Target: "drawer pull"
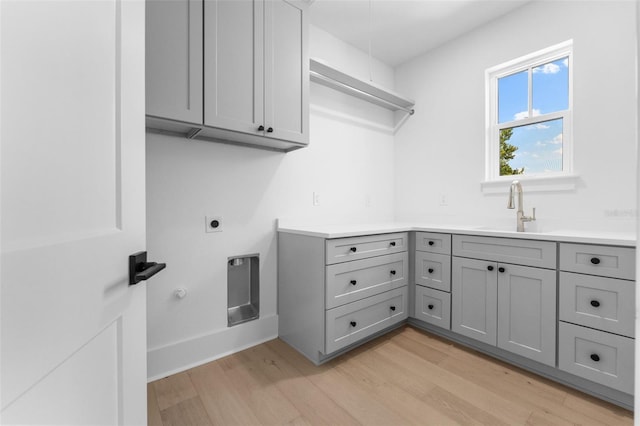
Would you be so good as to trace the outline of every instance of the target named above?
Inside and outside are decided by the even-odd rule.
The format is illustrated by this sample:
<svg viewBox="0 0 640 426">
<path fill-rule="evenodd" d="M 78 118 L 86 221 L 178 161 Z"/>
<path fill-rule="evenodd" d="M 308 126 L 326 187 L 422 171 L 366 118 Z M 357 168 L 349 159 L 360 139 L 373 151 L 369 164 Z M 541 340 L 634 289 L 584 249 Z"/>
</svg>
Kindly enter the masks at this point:
<svg viewBox="0 0 640 426">
<path fill-rule="evenodd" d="M 391 270 L 390 273 L 391 275 L 395 275 L 396 273 L 396 271 L 395 270 Z"/>
<path fill-rule="evenodd" d="M 433 246 L 434 245 L 434 241 L 429 241 L 428 244 L 429 246 Z"/>
<path fill-rule="evenodd" d="M 271 127 L 269 127 L 267 130 L 268 133 L 271 133 L 275 130 Z"/>
<path fill-rule="evenodd" d="M 593 360 L 595 362 L 599 362 L 600 360 L 600 359 L 599 355 L 595 354 L 591 354 L 590 356 L 591 360 Z"/>
<path fill-rule="evenodd" d="M 595 265 L 598 265 L 600 263 L 600 259 L 596 257 L 594 257 L 590 259 L 590 262 Z"/>
<path fill-rule="evenodd" d="M 428 270 L 428 274 L 429 272 L 430 274 L 434 272 L 434 269 L 433 268 L 429 268 Z"/>
<path fill-rule="evenodd" d="M 434 309 L 434 305 L 433 304 L 429 304 L 428 307 L 429 310 L 433 310 Z"/>
<path fill-rule="evenodd" d="M 350 323 L 351 327 L 356 327 L 357 324 L 356 321 L 351 321 Z"/>
<path fill-rule="evenodd" d="M 500 273 L 504 273 L 505 272 L 505 268 L 503 267 L 499 267 L 498 270 Z"/>
<path fill-rule="evenodd" d="M 351 246 L 350 251 L 355 253 L 357 250 L 357 248 L 356 247 L 352 247 Z"/>
<path fill-rule="evenodd" d="M 397 246 L 396 245 L 396 243 L 397 242 L 394 241 L 390 242 L 390 245 L 393 247 Z"/>
<path fill-rule="evenodd" d="M 487 270 L 492 271 L 493 271 L 494 267 L 490 265 L 488 267 L 487 265 Z"/>
<path fill-rule="evenodd" d="M 397 310 L 396 309 L 396 307 L 392 305 L 391 307 L 390 305 L 390 310 L 393 311 Z"/>
<path fill-rule="evenodd" d="M 357 281 L 356 280 L 352 280 L 351 279 L 350 284 L 355 286 L 357 283 Z"/>
<path fill-rule="evenodd" d="M 264 131 L 264 127 L 265 126 L 261 125 L 258 127 L 258 131 Z"/>
<path fill-rule="evenodd" d="M 595 307 L 599 307 L 600 306 L 600 302 L 596 300 L 591 300 L 590 302 L 591 306 Z"/>
</svg>

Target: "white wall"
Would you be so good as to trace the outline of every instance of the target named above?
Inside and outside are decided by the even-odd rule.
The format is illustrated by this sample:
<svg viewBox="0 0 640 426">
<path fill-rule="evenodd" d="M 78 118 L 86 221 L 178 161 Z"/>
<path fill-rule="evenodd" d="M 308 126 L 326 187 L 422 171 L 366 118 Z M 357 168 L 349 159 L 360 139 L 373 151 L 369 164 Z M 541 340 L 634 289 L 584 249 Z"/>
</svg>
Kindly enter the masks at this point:
<svg viewBox="0 0 640 426">
<path fill-rule="evenodd" d="M 286 154 L 151 134 L 147 134 L 147 246 L 150 258 L 167 263 L 167 269 L 150 282 L 148 288 L 148 376 L 158 378 L 277 336 L 276 295 L 276 243 L 275 220 L 282 217 L 315 222 L 334 223 L 389 221 L 393 219 L 394 152 L 393 137 L 389 132 L 376 128 L 393 124 L 393 114 L 383 109 L 316 84 L 311 85 L 310 147 Z M 227 257 L 252 253 L 260 253 L 260 320 L 227 328 Z M 310 56 L 321 58 L 361 78 L 368 78 L 368 59 L 365 54 L 325 33 L 312 27 L 310 33 Z M 393 82 L 393 70 L 376 61 L 373 65 L 375 81 L 388 85 Z M 220 233 L 205 233 L 205 215 L 222 215 L 224 231 Z M 173 296 L 177 287 L 185 287 L 189 294 L 182 301 Z M 320 194 L 320 206 L 312 206 L 313 191 Z M 367 195 L 371 205 L 364 205 Z"/>
<path fill-rule="evenodd" d="M 524 183 L 526 213 L 536 206 L 539 230 L 566 229 L 611 231 L 635 229 L 636 197 L 636 146 L 635 123 L 637 112 L 635 88 L 636 22 L 635 1 L 544 1 L 531 3 L 396 69 L 396 90 L 416 99 L 416 113 L 396 135 L 396 219 L 439 223 L 512 225 L 515 220 L 515 211 L 506 209 L 507 187 L 504 194 L 483 195 L 479 183 L 484 179 L 485 69 L 501 63 L 569 39 L 574 39 L 574 168 L 579 177 L 576 189 L 568 192 L 528 193 Z M 440 194 L 447 194 L 448 206 L 439 206 Z"/>
</svg>

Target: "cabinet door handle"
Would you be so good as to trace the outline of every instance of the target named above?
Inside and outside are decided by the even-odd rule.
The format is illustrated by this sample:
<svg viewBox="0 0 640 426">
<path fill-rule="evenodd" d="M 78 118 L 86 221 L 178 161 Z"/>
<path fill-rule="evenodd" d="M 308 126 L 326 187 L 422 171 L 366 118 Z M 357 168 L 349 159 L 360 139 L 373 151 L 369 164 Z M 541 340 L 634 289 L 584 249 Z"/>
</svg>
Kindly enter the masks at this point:
<svg viewBox="0 0 640 426">
<path fill-rule="evenodd" d="M 390 310 L 393 311 L 397 310 L 396 309 L 396 307 L 392 305 L 391 307 L 390 305 Z"/>
<path fill-rule="evenodd" d="M 356 327 L 357 324 L 356 321 L 351 321 L 350 323 L 351 327 Z"/>
<path fill-rule="evenodd" d="M 434 241 L 429 241 L 428 244 L 429 246 L 433 246 L 434 245 Z"/>
<path fill-rule="evenodd" d="M 498 270 L 500 273 L 504 273 L 505 272 L 505 268 L 503 267 L 499 267 Z"/>
<path fill-rule="evenodd" d="M 433 268 L 429 268 L 428 270 L 428 274 L 429 272 L 430 274 L 434 272 L 434 269 Z"/>
<path fill-rule="evenodd" d="M 351 279 L 350 284 L 355 286 L 357 283 L 357 281 L 356 280 L 352 280 Z"/>
<path fill-rule="evenodd" d="M 490 265 L 488 267 L 487 265 L 487 270 L 492 271 L 493 271 L 494 267 Z"/>
<path fill-rule="evenodd" d="M 599 355 L 594 353 L 590 355 L 591 360 L 593 360 L 595 362 L 599 362 L 600 360 L 600 359 Z"/>
<path fill-rule="evenodd" d="M 395 275 L 396 273 L 396 271 L 395 270 L 391 270 L 390 273 L 391 275 Z"/>
<path fill-rule="evenodd" d="M 433 304 L 429 304 L 428 307 L 429 310 L 433 310 L 434 309 L 434 305 Z"/>
<path fill-rule="evenodd" d="M 395 241 L 391 241 L 393 242 L 390 242 L 390 246 L 395 247 L 396 246 L 396 242 Z"/>
<path fill-rule="evenodd" d="M 355 253 L 357 250 L 357 248 L 355 247 L 351 247 L 350 250 L 351 252 Z"/>
<path fill-rule="evenodd" d="M 270 126 L 267 130 L 266 129 L 267 133 L 271 133 L 275 130 L 271 127 Z"/>
<path fill-rule="evenodd" d="M 596 257 L 594 257 L 590 259 L 590 262 L 595 265 L 598 265 L 600 263 L 600 259 Z"/>
<path fill-rule="evenodd" d="M 264 131 L 264 127 L 265 126 L 261 125 L 258 127 L 258 131 Z"/>
<path fill-rule="evenodd" d="M 599 307 L 600 306 L 600 302 L 597 300 L 591 300 L 590 302 L 591 306 L 595 307 Z"/>
</svg>

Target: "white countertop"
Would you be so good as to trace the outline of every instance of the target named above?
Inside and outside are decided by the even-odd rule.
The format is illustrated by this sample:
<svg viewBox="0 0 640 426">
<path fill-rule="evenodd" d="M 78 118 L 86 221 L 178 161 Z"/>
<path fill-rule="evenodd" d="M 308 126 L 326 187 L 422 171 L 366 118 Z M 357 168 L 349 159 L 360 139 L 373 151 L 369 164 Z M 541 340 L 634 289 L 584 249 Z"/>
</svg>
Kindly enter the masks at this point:
<svg viewBox="0 0 640 426">
<path fill-rule="evenodd" d="M 510 230 L 494 229 L 487 227 L 451 225 L 437 225 L 417 223 L 385 223 L 338 225 L 302 225 L 278 220 L 278 232 L 289 233 L 324 238 L 340 238 L 385 233 L 414 231 L 435 232 L 472 235 L 513 238 L 592 244 L 600 244 L 635 247 L 636 243 L 636 233 L 612 232 L 597 232 L 573 230 L 557 230 L 545 232 L 518 232 Z"/>
</svg>

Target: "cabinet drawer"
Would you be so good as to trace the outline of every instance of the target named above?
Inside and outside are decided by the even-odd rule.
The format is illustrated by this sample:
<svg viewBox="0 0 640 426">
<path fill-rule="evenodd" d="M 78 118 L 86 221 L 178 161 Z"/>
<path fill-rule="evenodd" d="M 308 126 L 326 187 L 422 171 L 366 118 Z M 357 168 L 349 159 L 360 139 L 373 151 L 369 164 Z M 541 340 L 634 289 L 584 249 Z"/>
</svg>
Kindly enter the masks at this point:
<svg viewBox="0 0 640 426">
<path fill-rule="evenodd" d="M 451 299 L 450 293 L 445 292 L 416 285 L 415 308 L 415 318 L 446 329 L 450 329 Z"/>
<path fill-rule="evenodd" d="M 634 340 L 624 337 L 567 323 L 559 322 L 559 368 L 570 373 L 621 391 L 629 394 L 633 394 L 634 374 Z"/>
<path fill-rule="evenodd" d="M 635 282 L 631 281 L 564 272 L 560 272 L 559 310 L 560 320 L 590 327 L 634 338 Z"/>
<path fill-rule="evenodd" d="M 451 235 L 449 234 L 421 232 L 416 232 L 415 250 L 448 255 L 451 255 Z"/>
<path fill-rule="evenodd" d="M 563 243 L 562 243 L 560 245 L 560 269 L 566 271 L 633 280 L 635 279 L 635 249 L 631 248 Z"/>
<path fill-rule="evenodd" d="M 417 251 L 415 254 L 415 283 L 421 285 L 449 292 L 451 288 L 451 256 Z"/>
<path fill-rule="evenodd" d="M 326 264 L 331 264 L 389 254 L 402 252 L 407 250 L 407 233 L 395 233 L 391 234 L 384 234 L 369 236 L 346 238 L 327 240 L 326 245 Z"/>
<path fill-rule="evenodd" d="M 326 354 L 329 354 L 367 337 L 407 318 L 407 303 L 408 291 L 407 286 L 364 299 L 326 311 Z"/>
<path fill-rule="evenodd" d="M 355 261 L 335 264 L 326 267 L 326 309 L 332 308 L 406 285 L 408 268 L 408 256 L 407 252 L 393 254 Z"/>
<path fill-rule="evenodd" d="M 487 260 L 552 269 L 556 269 L 556 243 L 545 241 L 526 240 L 506 238 L 486 237 L 459 235 L 453 235 L 453 241 L 452 245 L 453 255 L 463 257 Z"/>
</svg>

